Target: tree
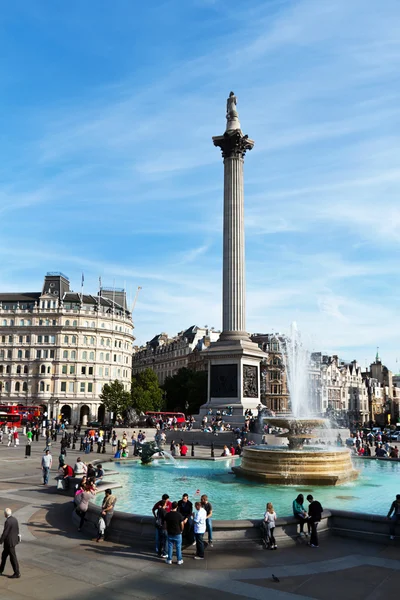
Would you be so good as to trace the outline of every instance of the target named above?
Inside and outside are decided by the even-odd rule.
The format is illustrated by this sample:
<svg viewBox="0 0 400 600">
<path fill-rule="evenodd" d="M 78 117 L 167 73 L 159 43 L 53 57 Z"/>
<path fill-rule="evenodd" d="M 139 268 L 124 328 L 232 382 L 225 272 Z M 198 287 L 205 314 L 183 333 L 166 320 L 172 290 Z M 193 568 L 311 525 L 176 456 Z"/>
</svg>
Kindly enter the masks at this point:
<svg viewBox="0 0 400 600">
<path fill-rule="evenodd" d="M 184 367 L 178 370 L 176 374 L 166 378 L 163 386 L 166 394 L 166 409 L 172 411 L 181 411 L 190 414 L 198 414 L 201 405 L 207 401 L 207 384 L 208 376 L 207 371 L 196 371 Z"/>
<path fill-rule="evenodd" d="M 102 393 L 99 396 L 107 410 L 113 413 L 113 422 L 115 422 L 116 417 L 123 414 L 131 404 L 131 394 L 124 389 L 123 383 L 117 379 L 109 384 L 105 384 L 102 389 Z"/>
<path fill-rule="evenodd" d="M 131 394 L 133 406 L 138 413 L 144 413 L 147 411 L 160 411 L 163 405 L 163 392 L 159 385 L 157 376 L 152 369 L 148 368 L 132 377 L 132 389 Z"/>
</svg>

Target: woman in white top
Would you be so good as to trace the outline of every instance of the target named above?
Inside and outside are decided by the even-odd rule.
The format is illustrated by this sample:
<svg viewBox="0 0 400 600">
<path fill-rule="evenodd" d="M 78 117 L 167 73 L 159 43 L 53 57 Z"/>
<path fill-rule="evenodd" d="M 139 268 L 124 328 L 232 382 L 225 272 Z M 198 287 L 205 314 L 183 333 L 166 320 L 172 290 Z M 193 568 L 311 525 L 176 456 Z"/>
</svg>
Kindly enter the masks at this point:
<svg viewBox="0 0 400 600">
<path fill-rule="evenodd" d="M 277 549 L 276 541 L 274 537 L 274 531 L 276 523 L 277 516 L 274 510 L 272 503 L 268 502 L 266 506 L 266 511 L 264 515 L 264 526 L 266 530 L 267 538 L 268 543 L 271 550 Z"/>
</svg>

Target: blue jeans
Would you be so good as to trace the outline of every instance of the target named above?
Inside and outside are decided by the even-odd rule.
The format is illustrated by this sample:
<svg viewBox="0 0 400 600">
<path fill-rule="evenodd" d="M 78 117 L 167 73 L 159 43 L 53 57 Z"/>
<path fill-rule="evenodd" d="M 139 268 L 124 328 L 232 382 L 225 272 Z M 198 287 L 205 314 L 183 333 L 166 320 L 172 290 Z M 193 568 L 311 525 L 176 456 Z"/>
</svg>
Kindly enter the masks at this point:
<svg viewBox="0 0 400 600">
<path fill-rule="evenodd" d="M 390 519 L 390 534 L 391 536 L 395 536 L 395 528 L 397 523 L 399 523 L 400 525 L 400 514 L 398 515 L 394 514 Z"/>
<path fill-rule="evenodd" d="M 156 553 L 161 556 L 162 555 L 166 553 L 167 537 L 166 531 L 162 528 L 156 527 Z"/>
<path fill-rule="evenodd" d="M 204 541 L 203 539 L 204 533 L 195 533 L 196 547 L 196 555 L 202 558 L 204 558 Z"/>
<path fill-rule="evenodd" d="M 206 521 L 206 530 L 208 534 L 208 543 L 212 543 L 212 536 L 213 532 L 212 527 L 212 520 L 211 518 L 207 518 Z"/>
<path fill-rule="evenodd" d="M 47 484 L 49 479 L 49 472 L 50 468 L 48 467 L 43 467 L 43 480 L 44 484 Z"/>
<path fill-rule="evenodd" d="M 174 545 L 176 545 L 176 552 L 177 560 L 178 562 L 182 560 L 182 551 L 181 553 L 182 545 L 182 534 L 181 534 L 173 536 L 169 535 L 168 536 L 168 560 L 170 561 L 172 560 L 173 550 Z"/>
</svg>

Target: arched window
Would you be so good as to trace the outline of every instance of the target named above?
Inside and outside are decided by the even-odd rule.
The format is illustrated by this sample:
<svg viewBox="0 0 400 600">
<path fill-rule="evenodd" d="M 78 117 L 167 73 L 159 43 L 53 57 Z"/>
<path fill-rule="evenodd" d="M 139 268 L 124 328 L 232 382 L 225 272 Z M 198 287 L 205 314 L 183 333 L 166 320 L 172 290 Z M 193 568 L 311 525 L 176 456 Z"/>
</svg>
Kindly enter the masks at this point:
<svg viewBox="0 0 400 600">
<path fill-rule="evenodd" d="M 41 369 L 40 370 L 41 374 L 45 374 L 46 370 L 46 366 L 45 365 L 41 365 Z"/>
<path fill-rule="evenodd" d="M 106 361 L 109 361 L 110 359 L 110 354 L 108 353 L 106 353 Z"/>
<path fill-rule="evenodd" d="M 89 322 L 87 321 L 86 320 L 84 326 L 87 327 L 89 327 Z"/>
<path fill-rule="evenodd" d="M 5 392 L 9 392 L 10 386 L 9 382 L 5 382 L 4 386 L 5 390 Z"/>
<path fill-rule="evenodd" d="M 72 336 L 72 344 L 76 344 L 77 339 L 76 336 Z"/>
<path fill-rule="evenodd" d="M 86 344 L 87 346 L 88 342 L 88 337 L 86 336 L 84 336 L 84 344 Z"/>
<path fill-rule="evenodd" d="M 50 325 L 50 323 L 49 319 L 46 319 L 45 321 L 45 325 L 48 326 Z"/>
<path fill-rule="evenodd" d="M 94 360 L 94 352 L 90 352 L 89 358 L 90 360 Z"/>
<path fill-rule="evenodd" d="M 91 322 L 91 327 L 94 328 L 95 328 L 95 322 Z"/>
<path fill-rule="evenodd" d="M 101 325 L 101 328 L 105 328 L 105 324 L 103 322 Z"/>
<path fill-rule="evenodd" d="M 22 358 L 23 356 L 23 352 L 22 350 L 18 350 L 17 354 L 17 358 Z"/>
<path fill-rule="evenodd" d="M 87 353 L 85 350 L 82 354 L 82 358 L 83 360 L 87 360 Z"/>
<path fill-rule="evenodd" d="M 105 342 L 104 338 L 101 338 L 101 344 L 103 347 Z"/>
<path fill-rule="evenodd" d="M 24 382 L 23 385 L 23 391 L 26 392 L 28 391 L 28 386 L 27 382 Z"/>
<path fill-rule="evenodd" d="M 50 374 L 51 372 L 51 367 L 49 366 L 47 366 L 47 373 Z"/>
<path fill-rule="evenodd" d="M 7 320 L 5 319 L 3 319 L 3 326 L 7 326 Z"/>
<path fill-rule="evenodd" d="M 28 374 L 28 367 L 26 364 L 24 367 L 24 374 Z"/>
<path fill-rule="evenodd" d="M 11 373 L 11 367 L 12 366 L 8 365 L 6 367 L 6 373 L 9 374 Z"/>
<path fill-rule="evenodd" d="M 73 327 L 77 327 L 77 322 L 75 319 L 73 322 Z"/>
<path fill-rule="evenodd" d="M 92 337 L 90 339 L 90 344 L 93 345 L 95 344 L 95 339 L 96 338 Z"/>
<path fill-rule="evenodd" d="M 25 358 L 29 359 L 30 355 L 30 351 L 28 350 L 26 350 L 25 353 Z"/>
<path fill-rule="evenodd" d="M 76 359 L 76 351 L 71 351 L 71 359 Z"/>
<path fill-rule="evenodd" d="M 22 373 L 21 372 L 21 365 L 17 365 L 16 372 L 18 374 Z"/>
<path fill-rule="evenodd" d="M 69 351 L 65 350 L 63 352 L 63 358 L 68 358 L 68 352 Z"/>
<path fill-rule="evenodd" d="M 2 374 L 4 369 L 3 365 L 0 365 L 0 374 Z"/>
<path fill-rule="evenodd" d="M 45 384 L 42 380 L 40 383 L 40 389 L 39 387 L 40 392 L 44 392 L 45 388 Z"/>
<path fill-rule="evenodd" d="M 64 336 L 64 343 L 67 343 L 68 345 L 69 341 L 69 337 L 68 336 Z"/>
<path fill-rule="evenodd" d="M 70 326 L 70 321 L 68 320 L 66 320 L 65 324 L 66 326 Z"/>
<path fill-rule="evenodd" d="M 19 325 L 21 326 L 24 326 L 25 324 L 24 319 L 22 319 L 19 321 Z"/>
<path fill-rule="evenodd" d="M 104 359 L 104 354 L 102 351 L 100 354 L 100 360 L 103 361 Z"/>
<path fill-rule="evenodd" d="M 16 382 L 15 387 L 15 391 L 18 392 L 20 391 L 20 382 Z"/>
</svg>

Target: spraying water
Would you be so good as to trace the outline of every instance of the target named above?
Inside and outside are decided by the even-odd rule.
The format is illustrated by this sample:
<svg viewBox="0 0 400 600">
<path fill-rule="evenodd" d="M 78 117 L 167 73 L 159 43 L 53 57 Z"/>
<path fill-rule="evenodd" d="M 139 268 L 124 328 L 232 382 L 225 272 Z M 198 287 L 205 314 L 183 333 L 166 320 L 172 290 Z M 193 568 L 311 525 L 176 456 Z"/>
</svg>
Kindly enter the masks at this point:
<svg viewBox="0 0 400 600">
<path fill-rule="evenodd" d="M 309 388 L 309 353 L 303 345 L 301 339 L 296 322 L 293 322 L 291 326 L 291 332 L 290 336 L 285 336 L 281 342 L 281 348 L 283 359 L 286 369 L 287 383 L 290 396 L 291 410 L 292 414 L 297 418 L 306 418 L 312 416 Z"/>
</svg>

